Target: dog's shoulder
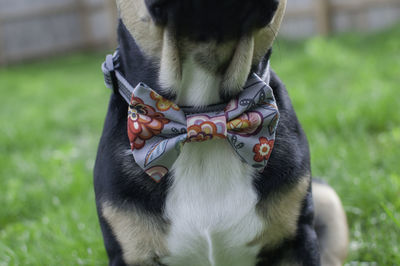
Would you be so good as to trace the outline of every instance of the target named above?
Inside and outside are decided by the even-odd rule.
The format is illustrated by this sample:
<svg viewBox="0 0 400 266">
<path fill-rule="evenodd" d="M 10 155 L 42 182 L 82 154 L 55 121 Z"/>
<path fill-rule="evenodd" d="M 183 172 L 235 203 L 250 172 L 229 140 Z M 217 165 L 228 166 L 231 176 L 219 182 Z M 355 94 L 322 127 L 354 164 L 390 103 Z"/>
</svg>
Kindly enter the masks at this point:
<svg viewBox="0 0 400 266">
<path fill-rule="evenodd" d="M 105 120 L 103 132 L 100 141 L 94 169 L 94 183 L 96 194 L 96 200 L 99 202 L 112 202 L 118 206 L 135 206 L 141 210 L 156 215 L 161 215 L 168 187 L 169 174 L 160 183 L 156 183 L 146 175 L 142 169 L 135 162 L 130 149 L 127 134 L 126 116 L 128 107 L 122 98 L 117 95 L 111 95 L 107 116 Z"/>
<path fill-rule="evenodd" d="M 287 90 L 285 86 L 275 72 L 271 70 L 271 74 L 270 85 L 273 90 L 280 114 L 279 123 L 276 132 L 276 137 L 273 151 L 267 165 L 263 173 L 259 177 L 255 179 L 255 185 L 262 199 L 266 198 L 270 193 L 284 189 L 288 186 L 299 183 L 305 177 L 309 179 L 311 174 L 310 165 L 310 156 L 307 138 L 297 117 Z"/>
<path fill-rule="evenodd" d="M 169 185 L 169 174 L 162 179 L 160 183 L 155 183 L 135 162 L 131 152 L 127 131 L 127 115 L 128 105 L 120 95 L 116 94 L 112 94 L 110 98 L 108 109 L 104 124 L 102 136 L 100 140 L 94 171 L 94 182 L 97 200 L 99 202 L 113 202 L 116 206 L 129 205 L 134 206 L 147 213 L 160 216 L 164 207 L 165 199 Z M 119 43 L 120 63 L 119 70 L 125 77 L 130 84 L 136 84 L 143 82 L 152 87 L 158 87 L 157 80 L 157 75 L 159 67 L 154 61 L 142 52 L 126 28 L 124 24 L 120 21 L 118 29 Z M 128 69 L 132 71 L 125 71 Z"/>
</svg>

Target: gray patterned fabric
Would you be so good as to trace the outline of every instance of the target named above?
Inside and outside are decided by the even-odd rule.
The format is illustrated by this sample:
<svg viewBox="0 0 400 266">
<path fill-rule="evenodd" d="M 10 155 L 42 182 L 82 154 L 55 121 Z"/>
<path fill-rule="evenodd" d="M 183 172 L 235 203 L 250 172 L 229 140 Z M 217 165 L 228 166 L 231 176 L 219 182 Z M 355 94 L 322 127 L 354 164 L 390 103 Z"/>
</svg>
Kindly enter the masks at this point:
<svg viewBox="0 0 400 266">
<path fill-rule="evenodd" d="M 154 181 L 158 182 L 169 172 L 180 153 L 182 146 L 192 142 L 212 141 L 214 139 L 224 139 L 229 142 L 236 153 L 242 160 L 261 172 L 266 166 L 274 145 L 275 133 L 279 119 L 279 113 L 271 87 L 264 80 L 269 80 L 269 72 L 267 68 L 267 77 L 263 80 L 254 73 L 250 75 L 242 91 L 237 98 L 233 99 L 227 104 L 211 105 L 201 109 L 192 107 L 179 107 L 174 103 L 164 98 L 145 84 L 139 83 L 134 89 L 118 70 L 118 50 L 113 56 L 109 55 L 102 66 L 106 85 L 124 98 L 129 105 L 128 116 L 128 135 L 133 155 L 136 162 Z"/>
<path fill-rule="evenodd" d="M 265 168 L 273 147 L 275 138 L 275 132 L 279 119 L 279 115 L 272 89 L 260 78 L 256 74 L 252 74 L 248 80 L 243 90 L 237 98 L 230 101 L 225 107 L 218 111 L 193 113 L 187 114 L 174 103 L 164 98 L 143 83 L 138 84 L 133 92 L 128 111 L 128 135 L 130 140 L 132 152 L 136 162 L 145 172 L 158 183 L 164 175 L 168 173 L 180 153 L 181 147 L 191 142 L 210 141 L 214 139 L 226 139 L 231 145 L 233 149 L 242 160 L 261 172 Z"/>
</svg>

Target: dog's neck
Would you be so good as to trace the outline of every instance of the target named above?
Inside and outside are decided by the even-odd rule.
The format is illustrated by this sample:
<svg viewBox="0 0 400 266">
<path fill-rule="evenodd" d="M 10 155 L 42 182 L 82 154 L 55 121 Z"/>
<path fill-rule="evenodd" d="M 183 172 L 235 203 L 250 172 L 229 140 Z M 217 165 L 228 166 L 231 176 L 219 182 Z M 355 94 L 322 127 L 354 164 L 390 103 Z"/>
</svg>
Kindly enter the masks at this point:
<svg viewBox="0 0 400 266">
<path fill-rule="evenodd" d="M 136 86 L 138 83 L 142 82 L 146 84 L 166 98 L 173 99 L 177 96 L 173 94 L 166 94 L 164 90 L 163 92 L 158 82 L 159 66 L 155 61 L 145 55 L 140 49 L 123 23 L 120 20 L 118 28 L 118 38 L 119 48 L 120 58 L 119 56 L 120 64 L 120 70 L 124 75 L 127 80 L 132 86 Z"/>
<path fill-rule="evenodd" d="M 200 67 L 193 63 L 193 57 L 190 53 L 182 64 L 182 79 L 178 87 L 170 89 L 166 89 L 161 86 L 159 80 L 160 70 L 160 66 L 157 60 L 150 58 L 143 53 L 122 22 L 120 20 L 118 31 L 120 58 L 120 65 L 121 71 L 129 83 L 134 86 L 140 82 L 142 82 L 146 84 L 166 98 L 174 101 L 183 106 L 203 106 L 223 102 L 225 102 L 236 95 L 239 91 L 220 91 L 220 85 L 222 81 L 222 77 L 218 75 L 210 75 L 204 67 Z M 268 51 L 259 64 L 251 66 L 251 71 L 259 75 L 260 77 L 264 75 L 267 68 L 269 59 L 272 51 Z"/>
<path fill-rule="evenodd" d="M 202 106 L 219 103 L 221 102 L 221 97 L 219 91 L 219 87 L 221 83 L 221 77 L 209 72 L 205 69 L 201 67 L 195 62 L 194 56 L 191 52 L 186 60 L 182 63 L 182 79 L 180 83 L 176 89 L 175 89 L 177 96 L 176 102 L 180 105 L 198 106 Z"/>
</svg>

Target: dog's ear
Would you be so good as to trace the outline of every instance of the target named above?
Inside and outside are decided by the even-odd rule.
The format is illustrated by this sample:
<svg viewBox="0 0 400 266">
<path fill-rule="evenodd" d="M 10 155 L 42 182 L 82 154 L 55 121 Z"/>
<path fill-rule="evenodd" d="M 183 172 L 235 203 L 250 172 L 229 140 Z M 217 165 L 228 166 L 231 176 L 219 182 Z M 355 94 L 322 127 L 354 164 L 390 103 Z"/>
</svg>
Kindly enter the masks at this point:
<svg viewBox="0 0 400 266">
<path fill-rule="evenodd" d="M 287 0 L 280 0 L 278 8 L 274 17 L 270 24 L 264 28 L 255 33 L 254 38 L 254 46 L 253 65 L 258 64 L 272 46 L 275 39 L 279 31 L 280 26 L 286 9 L 286 4 Z"/>
</svg>

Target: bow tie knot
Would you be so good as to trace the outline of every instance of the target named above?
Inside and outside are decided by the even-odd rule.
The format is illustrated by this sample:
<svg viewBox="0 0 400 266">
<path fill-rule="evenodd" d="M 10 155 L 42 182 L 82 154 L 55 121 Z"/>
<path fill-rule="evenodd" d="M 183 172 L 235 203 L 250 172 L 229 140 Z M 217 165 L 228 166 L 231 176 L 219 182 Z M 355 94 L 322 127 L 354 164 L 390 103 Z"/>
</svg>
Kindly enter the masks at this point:
<svg viewBox="0 0 400 266">
<path fill-rule="evenodd" d="M 200 142 L 212 139 L 223 139 L 227 138 L 227 126 L 225 114 L 224 112 L 217 112 L 219 113 L 209 114 L 191 115 L 187 116 L 187 142 Z"/>
<path fill-rule="evenodd" d="M 279 114 L 271 88 L 254 73 L 247 82 L 245 87 L 238 97 L 232 100 L 221 110 L 207 110 L 203 112 L 184 112 L 181 108 L 171 101 L 167 100 L 147 86 L 141 83 L 134 89 L 128 111 L 128 134 L 133 155 L 137 164 L 150 176 L 158 183 L 164 175 L 168 173 L 179 155 L 182 145 L 192 142 L 201 142 L 216 139 L 225 139 L 231 144 L 233 149 L 242 160 L 260 171 L 264 169 L 272 151 L 275 137 L 275 132 L 279 118 Z"/>
</svg>

